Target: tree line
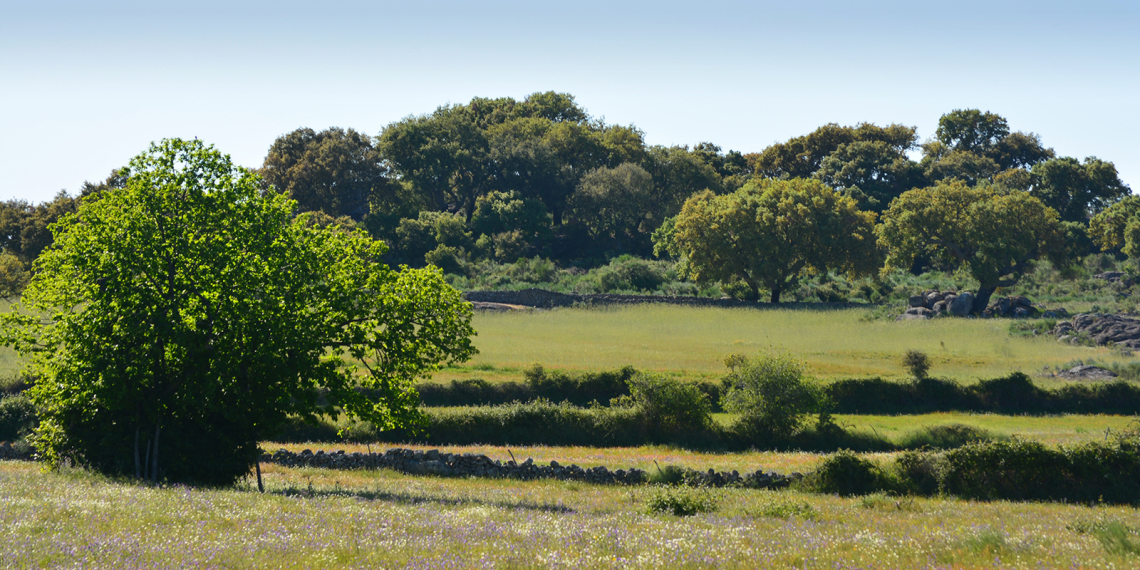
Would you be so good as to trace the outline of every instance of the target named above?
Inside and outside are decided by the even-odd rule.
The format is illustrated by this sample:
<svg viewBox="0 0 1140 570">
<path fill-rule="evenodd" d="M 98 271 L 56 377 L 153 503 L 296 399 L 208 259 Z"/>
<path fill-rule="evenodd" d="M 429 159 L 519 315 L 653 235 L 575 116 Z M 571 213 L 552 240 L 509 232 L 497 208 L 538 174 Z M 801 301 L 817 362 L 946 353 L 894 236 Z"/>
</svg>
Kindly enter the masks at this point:
<svg viewBox="0 0 1140 570">
<path fill-rule="evenodd" d="M 1032 259 L 1090 249 L 1089 221 L 1131 194 L 1109 161 L 1058 156 L 1033 133 L 1013 131 L 1004 117 L 975 109 L 955 110 L 941 116 L 934 137 L 920 143 L 916 128 L 899 124 L 828 125 L 753 153 L 728 150 L 706 141 L 692 147 L 649 145 L 637 127 L 610 124 L 589 114 L 567 93 L 544 92 L 524 98 L 477 98 L 390 123 L 374 137 L 351 129 L 296 129 L 273 142 L 259 171 L 264 183 L 296 200 L 301 211 L 318 212 L 319 223 L 361 228 L 389 245 L 388 261 L 418 267 L 431 264 L 456 273 L 478 260 L 509 262 L 538 255 L 568 266 L 592 267 L 620 254 L 670 256 L 683 262 L 695 278 L 720 281 L 753 299 L 766 290 L 774 301 L 803 273 L 827 268 L 869 275 L 885 263 L 913 270 L 973 263 L 990 287 L 1002 286 L 1024 266 L 1024 255 L 991 251 L 984 246 L 997 238 L 992 225 L 1025 221 L 1003 218 L 1014 204 L 1046 207 L 1056 214 L 1057 227 L 1038 225 L 999 239 L 1023 239 L 1033 233 Z M 62 195 L 41 206 L 12 200 L 0 206 L 3 282 L 9 290 L 18 288 L 21 274 L 51 237 L 45 226 L 80 200 L 123 183 L 115 173 L 100 185 L 86 183 L 77 199 Z M 791 195 L 829 202 L 830 219 L 809 219 L 804 212 L 780 212 Z M 697 239 L 696 229 L 723 221 L 744 225 L 719 238 Z M 1001 203 L 988 219 L 975 199 L 984 194 Z M 1102 237 L 1094 230 L 1097 246 L 1126 248 L 1125 237 Z M 914 208 L 950 217 L 918 223 Z M 802 253 L 780 253 L 774 240 L 781 231 L 787 247 Z M 745 263 L 726 258 L 728 243 L 739 249 Z M 712 210 L 753 209 L 727 219 Z M 903 236 L 922 230 L 924 244 Z M 933 236 L 930 226 L 948 226 L 941 236 Z M 900 202 L 901 196 L 916 189 L 925 191 Z M 941 199 L 939 206 L 925 207 L 922 200 Z M 795 236 L 795 218 L 806 233 Z"/>
</svg>

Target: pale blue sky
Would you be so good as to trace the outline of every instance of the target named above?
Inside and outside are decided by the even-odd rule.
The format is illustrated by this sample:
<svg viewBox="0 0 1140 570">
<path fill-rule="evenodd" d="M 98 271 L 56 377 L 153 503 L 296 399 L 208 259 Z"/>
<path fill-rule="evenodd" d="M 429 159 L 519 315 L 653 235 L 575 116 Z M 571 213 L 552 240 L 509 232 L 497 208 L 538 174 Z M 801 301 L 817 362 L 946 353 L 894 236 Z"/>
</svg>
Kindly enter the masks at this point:
<svg viewBox="0 0 1140 570">
<path fill-rule="evenodd" d="M 84 180 L 97 181 L 160 138 L 198 136 L 250 168 L 260 165 L 272 140 L 298 127 L 350 127 L 374 135 L 393 120 L 478 96 L 519 98 L 539 90 L 571 92 L 592 114 L 643 129 L 650 144 L 691 144 L 708 141 L 747 153 L 829 123 L 894 122 L 917 126 L 922 139 L 932 135 L 940 114 L 956 108 L 978 108 L 1005 115 L 1013 129 L 1035 132 L 1061 155 L 1098 157 L 1115 162 L 1125 182 L 1140 190 L 1140 2 L 1111 1 L 955 2 L 517 2 L 249 1 L 128 1 L 0 0 L 0 199 L 46 200 L 62 188 L 74 192 Z"/>
</svg>

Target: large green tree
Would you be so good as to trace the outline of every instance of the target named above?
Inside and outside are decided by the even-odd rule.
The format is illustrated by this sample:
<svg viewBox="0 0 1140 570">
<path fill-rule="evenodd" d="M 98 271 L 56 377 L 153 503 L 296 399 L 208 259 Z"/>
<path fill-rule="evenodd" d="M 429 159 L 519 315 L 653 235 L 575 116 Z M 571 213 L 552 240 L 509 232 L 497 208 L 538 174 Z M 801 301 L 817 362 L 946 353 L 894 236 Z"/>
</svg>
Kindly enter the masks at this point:
<svg viewBox="0 0 1140 570">
<path fill-rule="evenodd" d="M 754 175 L 770 178 L 809 178 L 820 168 L 823 160 L 842 145 L 862 141 L 877 141 L 882 142 L 900 151 L 906 151 L 914 146 L 917 139 L 916 128 L 896 124 L 880 127 L 866 122 L 853 127 L 831 123 L 823 126 L 806 135 L 793 138 L 785 142 L 772 145 L 758 153 L 745 156 Z"/>
<path fill-rule="evenodd" d="M 1043 146 L 1038 135 L 1030 133 L 1011 132 L 1007 120 L 998 114 L 973 109 L 958 109 L 945 114 L 940 118 L 934 139 L 924 144 L 922 164 L 928 177 L 934 181 L 958 178 L 972 185 L 982 181 L 994 181 L 997 174 L 1013 170 L 1028 170 L 1037 164 L 1054 156 L 1053 150 Z"/>
<path fill-rule="evenodd" d="M 1088 156 L 1083 163 L 1072 157 L 1061 157 L 1038 163 L 1032 167 L 1029 192 L 1057 211 L 1064 221 L 1084 222 L 1111 205 L 1131 194 L 1130 188 L 1119 179 L 1117 171 L 1113 163 Z"/>
<path fill-rule="evenodd" d="M 923 185 L 924 176 L 920 166 L 908 158 L 902 149 L 882 141 L 858 141 L 841 145 L 824 159 L 814 176 L 838 191 L 854 198 L 861 209 L 879 212 L 885 210 L 893 199 L 912 188 Z"/>
<path fill-rule="evenodd" d="M 359 222 L 370 212 L 370 202 L 381 202 L 398 192 L 398 186 L 389 179 L 370 138 L 353 130 L 334 127 L 320 132 L 305 128 L 298 129 L 277 139 L 270 148 L 260 172 L 266 181 L 295 200 L 303 211 L 320 211 L 333 217 L 347 216 Z"/>
<path fill-rule="evenodd" d="M 695 195 L 687 201 L 676 218 L 670 246 L 683 258 L 688 270 L 697 281 L 745 282 L 753 299 L 758 299 L 761 288 L 767 290 L 773 303 L 778 303 L 781 295 L 809 273 L 836 270 L 855 276 L 872 275 L 879 267 L 873 229 L 875 214 L 858 210 L 855 201 L 812 179 L 762 180 L 750 183 L 732 194 L 717 196 L 708 191 Z"/>
<path fill-rule="evenodd" d="M 888 251 L 886 268 L 908 269 L 920 255 L 965 267 L 980 284 L 973 311 L 983 311 L 996 288 L 1012 286 L 1036 259 L 1048 259 L 1063 269 L 1070 263 L 1073 253 L 1066 240 L 1066 230 L 1055 211 L 1025 192 L 1001 192 L 989 185 L 971 187 L 961 180 L 953 180 L 932 187 L 910 190 L 895 200 L 883 215 L 881 224 L 876 228 L 880 243 Z"/>
<path fill-rule="evenodd" d="M 341 413 L 373 422 L 380 429 L 413 425 L 420 419 L 414 382 L 443 361 L 467 358 L 472 352 L 471 308 L 436 270 L 391 270 L 378 260 L 387 248 L 364 234 L 310 222 L 307 215 L 295 216 L 295 202 L 265 189 L 258 177 L 199 141 L 164 140 L 130 162 L 124 188 L 104 192 L 99 200 L 82 202 L 76 215 L 64 216 L 53 228 L 56 242 L 41 255 L 21 303 L 2 316 L 4 342 L 31 356 L 30 367 L 38 380 L 30 392 L 42 419 L 34 439 L 40 453 L 54 466 L 65 459 L 109 473 L 178 481 L 230 483 L 257 465 L 259 441 L 274 434 L 291 415 L 309 419 Z"/>
</svg>

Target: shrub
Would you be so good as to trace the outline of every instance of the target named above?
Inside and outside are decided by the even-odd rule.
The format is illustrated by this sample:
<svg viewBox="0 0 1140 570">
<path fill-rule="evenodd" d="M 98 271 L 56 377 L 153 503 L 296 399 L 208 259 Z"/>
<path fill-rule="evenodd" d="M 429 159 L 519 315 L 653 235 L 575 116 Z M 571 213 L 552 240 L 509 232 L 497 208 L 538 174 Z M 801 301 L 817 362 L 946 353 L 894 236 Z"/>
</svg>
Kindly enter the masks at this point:
<svg viewBox="0 0 1140 570">
<path fill-rule="evenodd" d="M 937 449 L 950 449 L 957 448 L 970 443 L 995 440 L 992 433 L 987 430 L 968 425 L 955 423 L 940 426 L 926 427 L 910 433 L 903 437 L 899 444 L 903 448 L 915 449 L 926 447 Z"/>
<path fill-rule="evenodd" d="M 637 373 L 628 382 L 630 393 L 629 400 L 642 414 L 647 429 L 650 433 L 662 435 L 704 430 L 712 424 L 711 408 L 707 398 L 695 384 L 656 374 L 646 373 Z"/>
<path fill-rule="evenodd" d="M 16 395 L 0 396 L 0 441 L 6 441 L 13 442 L 21 439 L 35 428 L 38 422 L 33 404 L 25 395 Z"/>
<path fill-rule="evenodd" d="M 536 396 L 556 401 L 564 401 L 579 405 L 588 405 L 592 402 L 606 402 L 621 396 L 630 395 L 628 381 L 638 372 L 632 367 L 628 366 L 613 371 L 589 372 L 574 376 L 562 371 L 547 371 L 540 363 L 534 363 L 523 372 L 528 385 Z"/>
<path fill-rule="evenodd" d="M 770 492 L 771 499 L 748 513 L 753 516 L 785 519 L 798 518 L 809 520 L 815 520 L 819 518 L 819 513 L 813 506 L 805 501 L 799 501 L 784 497 L 779 497 Z"/>
<path fill-rule="evenodd" d="M 725 411 L 741 414 L 733 430 L 747 439 L 771 441 L 785 441 L 803 429 L 808 421 L 808 415 L 822 412 L 822 394 L 805 376 L 804 364 L 785 354 L 763 355 L 739 365 L 737 369 L 726 376 L 727 390 L 722 397 L 722 404 Z"/>
<path fill-rule="evenodd" d="M 817 492 L 837 494 L 841 496 L 863 495 L 890 490 L 892 486 L 887 475 L 875 464 L 860 457 L 851 451 L 843 450 L 828 456 L 818 467 L 805 478 L 803 483 L 807 488 Z"/>
<path fill-rule="evenodd" d="M 698 488 L 663 486 L 655 486 L 649 490 L 646 502 L 649 513 L 666 513 L 680 517 L 715 511 L 718 507 L 718 497 L 710 490 L 706 488 Z"/>
<path fill-rule="evenodd" d="M 379 438 L 386 441 L 403 441 L 413 439 L 433 444 L 465 445 L 469 444 L 524 445 L 586 445 L 597 446 L 636 445 L 644 442 L 640 436 L 641 416 L 635 409 L 597 407 L 593 408 L 581 408 L 566 403 L 556 404 L 548 400 L 539 399 L 528 403 L 515 402 L 507 405 L 438 410 L 427 409 L 428 422 L 426 433 L 417 435 L 401 431 L 378 434 Z"/>
<path fill-rule="evenodd" d="M 904 366 L 912 375 L 915 379 L 920 380 L 927 378 L 929 370 L 931 366 L 930 358 L 923 352 L 916 350 L 907 350 L 902 361 Z"/>
</svg>

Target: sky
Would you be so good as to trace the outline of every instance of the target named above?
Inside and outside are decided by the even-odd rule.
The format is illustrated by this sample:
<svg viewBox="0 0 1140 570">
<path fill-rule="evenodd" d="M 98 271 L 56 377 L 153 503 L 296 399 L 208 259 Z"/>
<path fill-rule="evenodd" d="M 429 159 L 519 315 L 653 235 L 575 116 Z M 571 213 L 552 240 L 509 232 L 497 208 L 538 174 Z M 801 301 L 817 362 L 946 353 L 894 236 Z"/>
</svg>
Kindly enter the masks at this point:
<svg viewBox="0 0 1140 570">
<path fill-rule="evenodd" d="M 549 90 L 571 93 L 593 116 L 644 130 L 648 144 L 709 143 L 750 153 L 832 122 L 916 125 L 922 140 L 933 136 L 939 116 L 954 109 L 977 108 L 1007 117 L 1012 130 L 1036 133 L 1060 155 L 1114 161 L 1124 182 L 1140 192 L 1140 2 L 1087 0 L 1081 2 L 1027 1 L 884 2 L 880 1 L 629 2 L 447 1 L 157 1 L 0 0 L 0 200 L 45 201 L 63 189 L 75 194 L 84 181 L 100 181 L 160 138 L 202 138 L 244 166 L 259 167 L 274 139 L 298 128 L 342 127 L 376 135 L 390 122 L 476 97 L 516 97 Z"/>
</svg>

